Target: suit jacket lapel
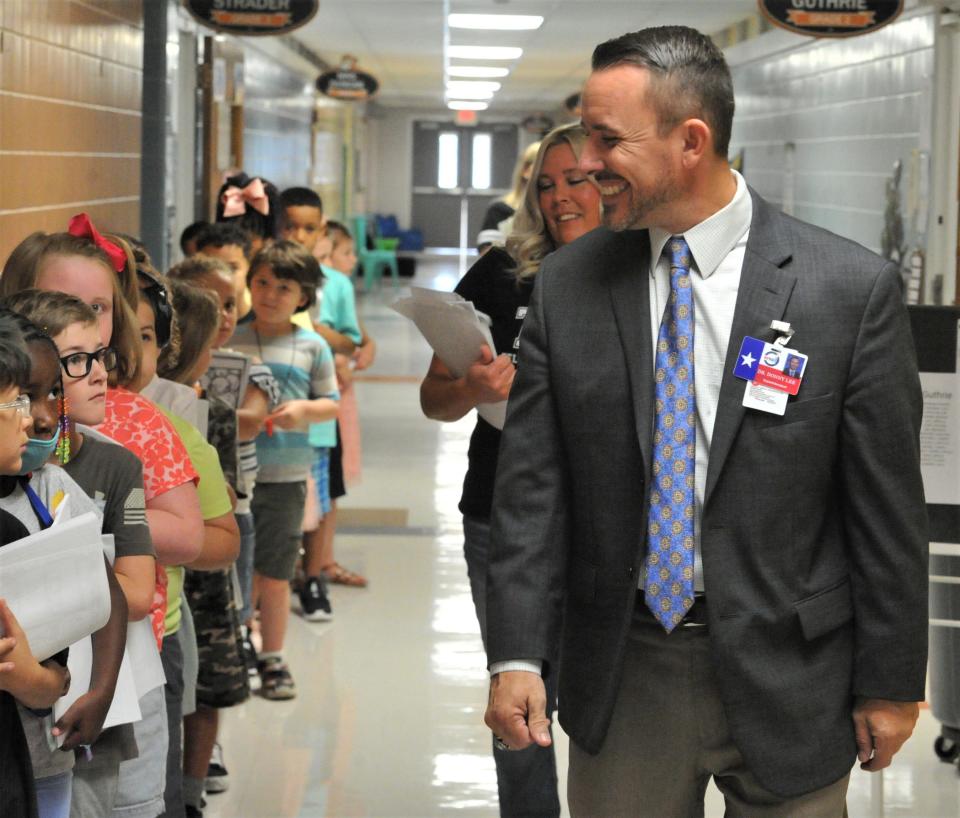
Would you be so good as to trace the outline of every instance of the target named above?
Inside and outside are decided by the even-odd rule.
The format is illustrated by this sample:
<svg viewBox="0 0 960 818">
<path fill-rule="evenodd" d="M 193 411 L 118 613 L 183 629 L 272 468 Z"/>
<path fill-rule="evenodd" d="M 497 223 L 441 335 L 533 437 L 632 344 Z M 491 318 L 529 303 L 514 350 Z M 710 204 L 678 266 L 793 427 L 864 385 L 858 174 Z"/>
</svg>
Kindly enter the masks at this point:
<svg viewBox="0 0 960 818">
<path fill-rule="evenodd" d="M 609 291 L 616 323 L 621 340 L 627 367 L 637 433 L 645 469 L 649 471 L 651 459 L 654 390 L 653 383 L 652 340 L 650 336 L 649 299 L 650 250 L 647 230 L 613 233 L 622 243 L 621 254 L 623 262 L 616 267 L 611 276 Z"/>
<path fill-rule="evenodd" d="M 753 197 L 753 216 L 741 274 L 741 278 L 722 378 L 716 418 L 712 437 L 704 501 L 706 507 L 734 442 L 745 412 L 742 402 L 745 382 L 732 375 L 742 339 L 748 335 L 769 340 L 773 339 L 769 328 L 771 320 L 781 320 L 796 282 L 796 275 L 781 269 L 793 257 L 788 233 L 782 229 L 781 216 L 751 190 Z"/>
</svg>

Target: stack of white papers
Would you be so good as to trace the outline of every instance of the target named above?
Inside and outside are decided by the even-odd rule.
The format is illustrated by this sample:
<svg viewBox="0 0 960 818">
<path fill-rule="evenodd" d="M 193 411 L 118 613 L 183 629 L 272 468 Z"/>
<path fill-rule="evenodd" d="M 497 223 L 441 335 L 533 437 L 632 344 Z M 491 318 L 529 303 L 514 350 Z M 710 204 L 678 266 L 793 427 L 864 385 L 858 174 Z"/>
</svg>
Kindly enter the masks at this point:
<svg viewBox="0 0 960 818">
<path fill-rule="evenodd" d="M 4 598 L 26 634 L 33 656 L 42 661 L 102 627 L 109 618 L 111 603 L 101 538 L 101 520 L 91 512 L 69 520 L 0 548 L 0 598 Z"/>
<path fill-rule="evenodd" d="M 456 377 L 461 377 L 480 357 L 482 344 L 486 344 L 493 354 L 497 355 L 490 331 L 490 318 L 476 310 L 473 304 L 457 294 L 412 287 L 410 296 L 399 300 L 390 306 L 397 312 L 413 321 L 438 357 Z M 481 417 L 498 429 L 502 429 L 505 420 L 506 400 L 496 403 L 480 404 L 477 408 Z"/>
<path fill-rule="evenodd" d="M 113 699 L 103 725 L 104 729 L 120 724 L 137 722 L 143 717 L 138 702 L 146 693 L 165 682 L 165 678 L 156 642 L 150 622 L 150 616 L 135 622 L 129 622 L 127 627 L 125 651 L 115 687 Z M 93 657 L 92 641 L 90 637 L 86 637 L 70 645 L 68 664 L 71 675 L 71 685 L 67 695 L 58 699 L 54 706 L 54 721 L 58 720 L 72 704 L 89 690 L 92 673 Z M 103 552 L 112 566 L 115 559 L 115 543 L 113 535 L 105 534 L 102 538 Z M 62 745 L 67 736 L 62 734 L 56 738 L 58 746 Z"/>
</svg>

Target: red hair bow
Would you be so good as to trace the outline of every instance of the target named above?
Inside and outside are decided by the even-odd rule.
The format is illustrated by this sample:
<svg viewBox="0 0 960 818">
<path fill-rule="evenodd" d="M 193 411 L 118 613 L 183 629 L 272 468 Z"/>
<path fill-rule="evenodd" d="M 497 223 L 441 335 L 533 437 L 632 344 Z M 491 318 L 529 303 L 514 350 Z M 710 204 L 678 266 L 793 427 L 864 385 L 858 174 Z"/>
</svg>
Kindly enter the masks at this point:
<svg viewBox="0 0 960 818">
<path fill-rule="evenodd" d="M 96 230 L 88 214 L 84 212 L 74 216 L 70 221 L 67 232 L 74 236 L 88 239 L 108 256 L 112 266 L 118 273 L 123 271 L 127 264 L 127 254 L 121 247 L 105 238 Z"/>
<path fill-rule="evenodd" d="M 266 194 L 262 180 L 254 177 L 245 187 L 228 186 L 220 198 L 224 206 L 223 211 L 223 218 L 229 218 L 244 215 L 248 203 L 255 210 L 265 216 L 269 215 L 269 200 Z"/>
</svg>

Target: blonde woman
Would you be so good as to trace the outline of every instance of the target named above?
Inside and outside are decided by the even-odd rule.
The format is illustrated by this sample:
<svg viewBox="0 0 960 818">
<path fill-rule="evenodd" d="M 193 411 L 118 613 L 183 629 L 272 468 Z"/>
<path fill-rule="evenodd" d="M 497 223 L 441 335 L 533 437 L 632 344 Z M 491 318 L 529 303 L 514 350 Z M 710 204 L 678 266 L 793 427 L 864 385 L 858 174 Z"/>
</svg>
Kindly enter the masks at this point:
<svg viewBox="0 0 960 818">
<path fill-rule="evenodd" d="M 512 180 L 511 190 L 501 198 L 490 204 L 485 214 L 477 240 L 478 249 L 482 256 L 492 245 L 502 246 L 512 229 L 515 213 L 524 200 L 524 196 L 541 143 L 539 141 L 527 145 L 515 167 Z"/>
<path fill-rule="evenodd" d="M 481 356 L 463 377 L 456 378 L 435 355 L 421 387 L 421 405 L 426 416 L 439 421 L 457 421 L 481 403 L 506 400 L 514 377 L 521 327 L 540 263 L 547 254 L 599 226 L 601 218 L 600 192 L 594 182 L 578 169 L 578 160 L 585 136 L 578 123 L 555 129 L 543 139 L 531 168 L 530 182 L 521 202 L 506 250 L 495 246 L 469 270 L 455 290 L 491 318 L 495 351 L 483 346 Z M 468 452 L 468 467 L 459 508 L 463 516 L 467 568 L 482 637 L 486 640 L 486 571 L 490 519 L 500 431 L 478 416 Z M 494 747 L 502 815 L 560 815 L 553 747 L 510 752 Z M 556 690 L 548 688 L 548 716 L 555 706 Z"/>
</svg>

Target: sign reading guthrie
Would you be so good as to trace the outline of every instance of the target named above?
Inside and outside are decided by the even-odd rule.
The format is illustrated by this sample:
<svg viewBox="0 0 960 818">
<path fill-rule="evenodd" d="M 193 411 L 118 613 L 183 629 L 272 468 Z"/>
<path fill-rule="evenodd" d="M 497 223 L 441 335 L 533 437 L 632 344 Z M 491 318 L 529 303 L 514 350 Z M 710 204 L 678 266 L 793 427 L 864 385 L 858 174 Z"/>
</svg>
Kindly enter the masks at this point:
<svg viewBox="0 0 960 818">
<path fill-rule="evenodd" d="M 201 23 L 223 33 L 245 36 L 273 35 L 287 33 L 307 23 L 317 12 L 320 0 L 183 0 L 186 9 Z"/>
<path fill-rule="evenodd" d="M 818 37 L 850 37 L 874 31 L 890 23 L 901 14 L 904 0 L 758 0 L 759 9 L 772 23 L 795 33 Z"/>
</svg>

